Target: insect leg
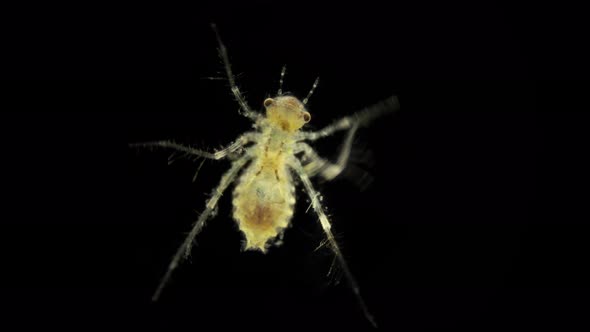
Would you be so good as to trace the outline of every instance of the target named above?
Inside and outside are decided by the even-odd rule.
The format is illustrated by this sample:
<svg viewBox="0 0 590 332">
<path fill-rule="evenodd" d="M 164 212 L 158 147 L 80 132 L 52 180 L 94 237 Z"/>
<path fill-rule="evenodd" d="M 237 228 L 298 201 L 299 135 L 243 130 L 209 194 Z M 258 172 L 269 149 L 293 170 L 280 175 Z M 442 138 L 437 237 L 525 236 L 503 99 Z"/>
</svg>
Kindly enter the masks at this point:
<svg viewBox="0 0 590 332">
<path fill-rule="evenodd" d="M 348 162 L 349 157 L 354 136 L 358 127 L 358 123 L 354 123 L 350 129 L 345 139 L 336 163 L 332 163 L 319 156 L 313 149 L 313 148 L 306 143 L 302 142 L 296 143 L 295 150 L 296 152 L 300 151 L 304 153 L 305 156 L 311 160 L 311 162 L 305 165 L 304 169 L 309 176 L 313 176 L 319 173 L 325 180 L 329 181 L 333 179 L 341 173 L 345 168 Z"/>
<path fill-rule="evenodd" d="M 200 215 L 198 219 L 194 224 L 191 230 L 181 245 L 177 250 L 165 274 L 161 280 L 155 292 L 152 297 L 152 301 L 158 301 L 162 291 L 171 278 L 173 272 L 181 261 L 189 255 L 194 239 L 200 232 L 205 224 L 206 221 L 213 211 L 226 188 L 234 181 L 240 170 L 249 160 L 249 156 L 244 156 L 234 162 L 232 166 L 223 176 L 218 186 L 213 190 L 211 198 L 207 201 L 205 210 Z"/>
<path fill-rule="evenodd" d="M 312 207 L 318 216 L 321 225 L 325 233 L 330 246 L 343 271 L 345 277 L 350 285 L 357 300 L 365 316 L 375 328 L 377 325 L 372 315 L 369 311 L 360 293 L 360 289 L 347 264 L 337 243 L 331 230 L 331 225 L 322 207 L 320 202 L 317 198 L 319 194 L 313 187 L 309 177 L 305 172 L 300 162 L 294 157 L 291 162 L 291 166 L 300 178 L 308 195 L 312 201 L 311 203 Z"/>
<path fill-rule="evenodd" d="M 223 61 L 226 73 L 230 86 L 232 92 L 236 100 L 240 105 L 242 112 L 241 114 L 253 120 L 257 120 L 261 116 L 257 113 L 252 111 L 251 110 L 236 84 L 234 75 L 233 75 L 228 55 L 227 50 L 221 39 L 220 35 L 217 28 L 215 24 L 211 24 L 212 29 L 213 29 L 217 39 L 219 46 L 219 54 Z"/>
<path fill-rule="evenodd" d="M 244 145 L 257 139 L 258 133 L 254 132 L 242 134 L 237 140 L 227 147 L 212 153 L 202 150 L 186 146 L 170 141 L 159 141 L 129 144 L 130 147 L 152 148 L 155 147 L 166 148 L 176 150 L 190 155 L 194 155 L 209 159 L 219 160 L 227 156 L 232 153 L 239 151 L 243 148 Z"/>
<path fill-rule="evenodd" d="M 332 124 L 316 132 L 300 132 L 298 135 L 297 140 L 315 140 L 332 135 L 335 132 L 351 128 L 355 123 L 361 126 L 366 126 L 374 119 L 387 113 L 399 110 L 399 102 L 397 96 L 393 96 L 349 116 L 347 116 L 336 121 Z"/>
</svg>

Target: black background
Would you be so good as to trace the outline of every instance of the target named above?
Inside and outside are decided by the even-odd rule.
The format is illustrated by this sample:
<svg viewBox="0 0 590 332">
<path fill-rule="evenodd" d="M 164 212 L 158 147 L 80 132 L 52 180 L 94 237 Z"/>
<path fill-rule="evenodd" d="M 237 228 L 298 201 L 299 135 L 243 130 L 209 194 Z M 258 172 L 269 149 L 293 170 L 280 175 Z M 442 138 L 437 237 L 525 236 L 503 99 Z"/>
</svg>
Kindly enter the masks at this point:
<svg viewBox="0 0 590 332">
<path fill-rule="evenodd" d="M 199 163 L 181 159 L 167 166 L 168 151 L 129 150 L 127 143 L 171 139 L 209 149 L 220 148 L 251 127 L 247 119 L 239 116 L 225 81 L 204 79 L 223 75 L 210 22 L 215 21 L 227 46 L 235 73 L 251 105 L 259 110 L 263 99 L 276 91 L 281 65 L 288 64 L 285 89 L 302 98 L 318 74 L 322 82 L 309 103 L 312 130 L 394 94 L 400 97 L 401 111 L 380 119 L 357 136 L 353 165 L 368 172 L 375 180 L 362 192 L 350 172 L 330 183 L 317 182 L 341 246 L 368 305 L 383 330 L 517 330 L 545 327 L 579 327 L 587 285 L 580 254 L 586 246 L 580 220 L 563 213 L 558 220 L 544 195 L 558 184 L 542 177 L 550 168 L 541 154 L 552 147 L 541 124 L 552 121 L 551 113 L 537 113 L 540 61 L 534 54 L 526 10 L 492 3 L 482 5 L 382 4 L 365 2 L 353 4 L 276 3 L 261 1 L 246 3 L 201 3 L 190 6 L 168 4 L 108 5 L 51 5 L 17 9 L 6 42 L 5 77 L 20 79 L 4 85 L 3 93 L 9 112 L 2 115 L 4 209 L 1 236 L 2 321 L 14 330 L 49 327 L 76 330 L 266 330 L 361 330 L 369 328 L 344 280 L 326 276 L 332 259 L 328 250 L 313 251 L 324 237 L 300 190 L 292 228 L 287 231 L 284 245 L 265 254 L 241 251 L 241 237 L 231 218 L 230 191 L 223 198 L 218 212 L 197 240 L 190 262 L 180 267 L 157 305 L 148 301 L 170 259 L 229 163 L 206 161 L 194 184 L 191 180 Z M 323 156 L 334 158 L 342 136 L 334 136 L 316 145 Z"/>
</svg>

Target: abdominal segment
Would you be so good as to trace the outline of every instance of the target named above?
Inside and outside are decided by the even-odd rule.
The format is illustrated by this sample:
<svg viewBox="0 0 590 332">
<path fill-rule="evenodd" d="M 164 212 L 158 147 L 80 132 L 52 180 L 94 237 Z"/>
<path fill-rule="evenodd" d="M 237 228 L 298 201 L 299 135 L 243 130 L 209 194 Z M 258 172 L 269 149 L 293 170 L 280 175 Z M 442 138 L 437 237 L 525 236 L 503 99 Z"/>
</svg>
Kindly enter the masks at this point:
<svg viewBox="0 0 590 332">
<path fill-rule="evenodd" d="M 248 173 L 243 177 L 234 192 L 234 211 L 233 215 L 245 237 L 246 242 L 245 247 L 246 250 L 260 250 L 264 252 L 270 244 L 268 241 L 273 239 L 283 231 L 289 224 L 293 211 L 293 206 L 295 201 L 293 193 L 287 178 L 281 180 L 277 180 L 274 174 L 264 174 L 250 174 L 257 179 L 248 179 Z"/>
</svg>

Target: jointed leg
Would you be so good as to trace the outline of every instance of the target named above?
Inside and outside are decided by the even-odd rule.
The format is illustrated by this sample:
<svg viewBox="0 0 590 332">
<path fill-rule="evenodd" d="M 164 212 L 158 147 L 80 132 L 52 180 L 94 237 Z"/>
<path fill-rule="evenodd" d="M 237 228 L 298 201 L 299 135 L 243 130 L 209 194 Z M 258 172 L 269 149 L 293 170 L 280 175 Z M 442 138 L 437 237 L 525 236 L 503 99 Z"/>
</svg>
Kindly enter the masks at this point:
<svg viewBox="0 0 590 332">
<path fill-rule="evenodd" d="M 349 157 L 354 136 L 358 127 L 358 123 L 354 123 L 350 129 L 346 137 L 340 152 L 340 154 L 336 163 L 332 163 L 319 156 L 313 149 L 313 148 L 306 143 L 302 142 L 297 143 L 295 149 L 296 152 L 302 151 L 306 157 L 312 161 L 305 165 L 304 169 L 309 176 L 313 176 L 319 173 L 325 180 L 329 181 L 333 179 L 341 173 L 345 168 L 348 162 Z"/>
<path fill-rule="evenodd" d="M 378 117 L 390 112 L 397 111 L 399 108 L 399 101 L 395 95 L 376 104 L 362 110 L 352 115 L 347 116 L 320 130 L 315 132 L 300 132 L 297 138 L 299 140 L 315 140 L 332 135 L 334 132 L 351 128 L 354 124 L 358 124 L 358 126 L 365 126 Z"/>
<path fill-rule="evenodd" d="M 305 172 L 301 164 L 297 159 L 293 158 L 291 165 L 300 178 L 304 186 L 307 193 L 312 201 L 311 203 L 312 207 L 317 214 L 330 246 L 334 253 L 341 267 L 344 274 L 352 289 L 365 316 L 375 328 L 377 326 L 373 317 L 369 311 L 360 294 L 360 291 L 358 285 L 351 272 L 331 231 L 331 225 L 322 207 L 320 202 L 317 198 L 318 194 L 315 190 L 308 176 Z"/>
<path fill-rule="evenodd" d="M 254 132 L 246 133 L 241 136 L 233 143 L 227 147 L 213 153 L 189 147 L 170 141 L 161 141 L 138 143 L 133 143 L 128 146 L 133 147 L 144 147 L 146 148 L 157 147 L 173 149 L 187 154 L 210 159 L 218 160 L 223 158 L 230 154 L 238 151 L 246 144 L 255 140 L 258 134 Z"/>
<path fill-rule="evenodd" d="M 219 46 L 219 53 L 224 65 L 227 77 L 229 81 L 231 90 L 239 104 L 243 112 L 242 114 L 247 117 L 253 120 L 258 120 L 259 114 L 251 110 L 236 84 L 231 68 L 228 55 L 227 50 L 221 39 L 220 35 L 215 24 L 212 24 L 211 26 L 215 33 Z"/>
<path fill-rule="evenodd" d="M 205 210 L 201 214 L 182 244 L 177 250 L 169 266 L 167 271 L 161 280 L 152 298 L 154 302 L 158 300 L 162 291 L 170 279 L 173 272 L 181 261 L 182 259 L 187 257 L 191 250 L 194 239 L 200 232 L 205 224 L 206 221 L 213 211 L 226 188 L 234 181 L 240 170 L 247 162 L 249 158 L 245 156 L 233 163 L 232 167 L 223 175 L 221 181 L 216 189 L 212 193 L 212 197 L 207 202 Z"/>
</svg>

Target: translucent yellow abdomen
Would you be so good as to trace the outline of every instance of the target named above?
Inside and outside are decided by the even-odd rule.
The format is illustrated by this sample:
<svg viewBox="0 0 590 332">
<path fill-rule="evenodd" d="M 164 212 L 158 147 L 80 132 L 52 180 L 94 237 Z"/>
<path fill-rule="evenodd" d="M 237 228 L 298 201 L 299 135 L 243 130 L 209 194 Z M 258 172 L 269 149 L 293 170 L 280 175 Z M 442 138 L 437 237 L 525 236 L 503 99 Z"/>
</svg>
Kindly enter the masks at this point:
<svg viewBox="0 0 590 332">
<path fill-rule="evenodd" d="M 279 159 L 273 159 L 273 167 L 265 167 L 269 161 L 251 164 L 242 176 L 234 192 L 233 204 L 234 208 L 233 216 L 245 237 L 245 250 L 260 250 L 264 252 L 272 244 L 272 240 L 282 233 L 289 223 L 293 214 L 293 208 L 295 201 L 294 188 L 291 182 L 291 178 L 284 163 Z"/>
</svg>

